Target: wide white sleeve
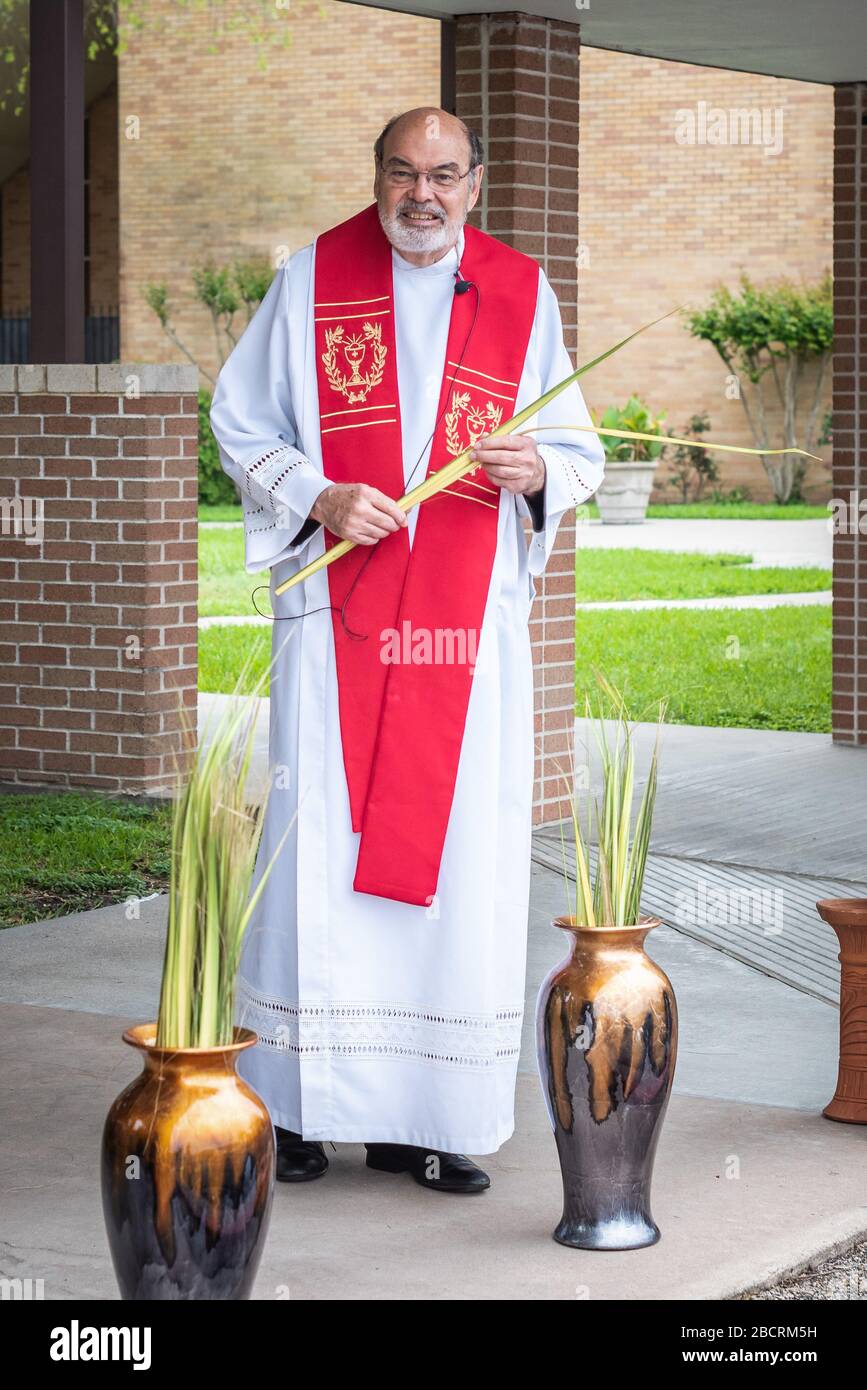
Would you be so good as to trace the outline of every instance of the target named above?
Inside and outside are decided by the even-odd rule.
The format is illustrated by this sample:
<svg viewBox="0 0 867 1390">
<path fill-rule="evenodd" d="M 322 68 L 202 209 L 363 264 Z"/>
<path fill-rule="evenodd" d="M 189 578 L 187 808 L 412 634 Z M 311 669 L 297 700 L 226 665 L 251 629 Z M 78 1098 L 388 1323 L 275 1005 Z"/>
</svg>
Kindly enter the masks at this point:
<svg viewBox="0 0 867 1390">
<path fill-rule="evenodd" d="M 219 374 L 210 413 L 211 426 L 219 447 L 222 467 L 241 490 L 244 507 L 247 570 L 257 571 L 301 552 L 320 525 L 308 519 L 311 507 L 330 482 L 297 448 L 298 439 L 289 378 L 289 265 L 279 270 L 252 319 Z"/>
<path fill-rule="evenodd" d="M 598 435 L 568 429 L 569 424 L 592 426 L 592 421 L 578 383 L 574 382 L 523 427 L 538 425 L 558 426 L 532 434 L 545 463 L 546 479 L 541 493 L 530 499 L 518 494 L 516 498 L 519 514 L 531 519 L 533 526 L 528 562 L 530 575 L 542 575 L 548 561 L 562 516 L 586 500 L 596 491 L 603 478 L 605 455 Z M 540 269 L 539 295 L 529 351 L 536 352 L 542 394 L 572 373 L 575 367 L 563 341 L 562 321 L 556 294 Z"/>
</svg>

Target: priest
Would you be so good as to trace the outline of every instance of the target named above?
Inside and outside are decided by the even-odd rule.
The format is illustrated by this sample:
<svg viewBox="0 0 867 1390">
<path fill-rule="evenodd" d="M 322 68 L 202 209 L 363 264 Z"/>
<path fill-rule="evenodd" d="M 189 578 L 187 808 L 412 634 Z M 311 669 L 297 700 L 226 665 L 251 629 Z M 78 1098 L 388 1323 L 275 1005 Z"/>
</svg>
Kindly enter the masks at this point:
<svg viewBox="0 0 867 1390">
<path fill-rule="evenodd" d="M 494 429 L 572 371 L 554 291 L 536 262 L 466 223 L 484 176 L 480 140 L 464 123 L 442 110 L 422 108 L 391 119 L 374 144 L 374 202 L 295 253 L 281 269 L 219 377 L 210 416 L 224 468 L 243 494 L 247 571 L 270 570 L 274 618 L 270 722 L 271 791 L 256 876 L 280 849 L 247 935 L 239 978 L 239 1021 L 256 1030 L 260 1042 L 240 1058 L 240 1070 L 269 1105 L 277 1135 L 279 1179 L 298 1182 L 325 1174 L 325 1141 L 365 1144 L 368 1168 L 409 1174 L 428 1191 L 479 1193 L 490 1179 L 468 1156 L 494 1153 L 511 1134 L 524 1005 L 533 774 L 533 675 L 527 618 L 561 518 L 590 496 L 601 481 L 604 454 L 597 437 L 568 428 L 592 423 L 575 383 L 531 423 L 557 426 L 542 433 L 492 436 Z M 403 510 L 396 499 L 473 444 L 475 471 L 419 507 Z M 279 585 L 342 538 L 356 548 L 278 597 Z"/>
</svg>

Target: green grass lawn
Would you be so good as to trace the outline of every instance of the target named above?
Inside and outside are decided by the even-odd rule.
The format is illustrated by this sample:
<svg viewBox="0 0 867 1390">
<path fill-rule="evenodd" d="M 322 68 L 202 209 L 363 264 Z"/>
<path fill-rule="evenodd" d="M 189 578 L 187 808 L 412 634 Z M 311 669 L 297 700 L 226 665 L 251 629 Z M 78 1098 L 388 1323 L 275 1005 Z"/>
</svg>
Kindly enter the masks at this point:
<svg viewBox="0 0 867 1390">
<path fill-rule="evenodd" d="M 761 610 L 680 610 L 580 612 L 576 622 L 576 687 L 579 712 L 584 690 L 594 689 L 592 667 L 600 668 L 624 691 L 635 717 L 654 718 L 654 703 L 667 696 L 671 723 L 829 732 L 831 609 L 787 607 Z M 0 926 L 11 926 L 166 890 L 168 880 L 170 811 L 165 804 L 113 801 L 94 794 L 0 795 L 0 826 L 4 847 L 0 881 Z M 575 558 L 580 602 L 650 597 L 675 598 L 762 592 L 804 592 L 829 587 L 830 574 L 821 568 L 746 570 L 743 556 L 670 554 L 641 551 L 579 551 Z M 243 532 L 241 528 L 201 532 L 201 612 L 212 616 L 250 613 L 250 589 L 267 581 L 267 572 L 251 577 L 243 570 Z M 238 627 L 203 629 L 199 645 L 199 685 L 203 691 L 230 691 L 251 654 L 253 679 L 266 670 L 270 659 L 272 627 Z M 267 592 L 261 592 L 258 603 L 267 611 Z"/>
<path fill-rule="evenodd" d="M 669 717 L 673 722 L 798 730 L 827 731 L 830 726 L 830 610 L 810 607 L 755 610 L 579 613 L 577 624 L 577 674 L 579 691 L 592 665 L 601 666 L 618 684 L 625 681 L 638 707 L 648 706 L 662 694 L 669 695 Z M 830 588 L 831 572 L 820 567 L 747 569 L 748 557 L 625 550 L 608 551 L 580 549 L 576 555 L 577 597 L 582 602 L 814 591 Z M 209 616 L 251 613 L 250 591 L 267 577 L 246 575 L 243 569 L 243 532 L 239 529 L 200 532 L 200 611 Z M 212 692 L 232 690 L 249 652 L 254 651 L 253 676 L 259 676 L 270 660 L 271 629 L 238 627 L 203 630 L 200 636 L 200 689 Z M 729 637 L 741 643 L 738 657 L 726 656 Z M 268 593 L 258 594 L 259 606 L 268 611 Z"/>
<path fill-rule="evenodd" d="M 200 530 L 199 535 L 199 613 L 201 617 L 224 616 L 256 616 L 252 598 L 253 591 L 262 585 L 256 596 L 256 603 L 263 613 L 271 613 L 269 589 L 270 573 L 267 569 L 255 574 L 247 574 L 244 568 L 244 537 L 243 528 Z"/>
<path fill-rule="evenodd" d="M 241 505 L 227 504 L 206 505 L 200 504 L 198 510 L 198 522 L 228 522 L 243 523 L 243 509 Z"/>
<path fill-rule="evenodd" d="M 4 846 L 0 874 L 0 927 L 13 926 L 164 891 L 168 883 L 170 843 L 170 809 L 167 804 L 122 802 L 94 794 L 46 793 L 0 795 L 0 832 Z"/>
<path fill-rule="evenodd" d="M 829 514 L 826 504 L 793 503 L 784 505 L 772 503 L 739 502 L 735 503 L 692 502 L 687 504 L 679 503 L 654 503 L 649 505 L 647 511 L 648 518 L 688 520 L 693 519 L 743 520 L 788 520 L 827 519 Z M 591 501 L 586 506 L 591 517 L 599 517 L 596 502 Z"/>
<path fill-rule="evenodd" d="M 765 567 L 755 570 L 746 567 L 751 557 L 731 554 L 706 555 L 634 550 L 605 551 L 579 548 L 576 558 L 577 596 L 580 602 L 629 600 L 641 598 L 688 598 L 746 594 L 807 592 L 831 588 L 831 571 L 813 567 L 791 568 Z M 253 616 L 252 591 L 263 584 L 256 597 L 259 608 L 269 614 L 268 571 L 250 576 L 244 571 L 244 533 L 239 529 L 202 530 L 199 536 L 200 616 Z"/>
<path fill-rule="evenodd" d="M 199 634 L 199 690 L 212 693 L 227 693 L 233 690 L 240 676 L 248 655 L 253 654 L 249 677 L 252 685 L 267 666 L 270 660 L 272 630 L 269 624 L 269 628 L 248 626 L 203 629 Z M 269 695 L 269 681 L 260 693 L 264 696 Z"/>
<path fill-rule="evenodd" d="M 625 694 L 635 718 L 654 718 L 653 706 L 661 697 L 668 697 L 668 718 L 673 723 L 820 732 L 830 732 L 831 682 L 831 611 L 823 607 L 781 608 L 765 610 L 688 611 L 655 610 L 632 613 L 621 611 L 578 614 L 576 626 L 576 685 L 579 713 L 584 691 L 594 689 L 592 667 L 600 667 Z"/>
<path fill-rule="evenodd" d="M 776 567 L 746 568 L 752 557 L 732 554 L 692 554 L 637 550 L 599 550 L 579 548 L 576 555 L 576 593 L 578 602 L 611 601 L 660 598 L 675 599 L 749 594 L 794 593 L 831 589 L 831 570 L 812 567 Z"/>
<path fill-rule="evenodd" d="M 826 732 L 830 730 L 830 609 L 816 607 L 757 610 L 712 610 L 579 613 L 576 624 L 576 690 L 591 688 L 593 666 L 601 667 L 618 686 L 625 687 L 635 716 L 652 717 L 652 705 L 663 696 L 669 697 L 669 721 L 679 723 Z M 252 650 L 254 676 L 264 671 L 270 658 L 270 629 L 242 628 L 207 629 L 200 635 L 200 687 L 207 691 L 231 690 Z"/>
</svg>

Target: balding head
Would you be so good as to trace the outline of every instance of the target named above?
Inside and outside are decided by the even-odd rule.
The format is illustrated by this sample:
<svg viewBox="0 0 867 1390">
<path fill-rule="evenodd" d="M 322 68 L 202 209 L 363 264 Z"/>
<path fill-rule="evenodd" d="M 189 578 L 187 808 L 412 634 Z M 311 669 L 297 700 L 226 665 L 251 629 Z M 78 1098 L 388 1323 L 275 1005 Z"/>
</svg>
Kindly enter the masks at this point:
<svg viewBox="0 0 867 1390">
<path fill-rule="evenodd" d="M 402 135 L 416 136 L 420 134 L 426 141 L 440 140 L 445 136 L 447 140 L 462 139 L 465 147 L 464 167 L 470 166 L 472 183 L 475 169 L 483 163 L 483 147 L 478 135 L 459 118 L 439 108 L 419 107 L 392 117 L 383 128 L 374 145 L 374 155 L 378 164 L 384 163 L 390 152 L 392 144 L 399 142 Z"/>
<path fill-rule="evenodd" d="M 374 190 L 382 227 L 394 247 L 406 258 L 421 266 L 440 259 L 455 243 L 468 214 L 478 199 L 483 173 L 481 141 L 464 122 L 440 108 L 420 107 L 391 118 L 374 144 L 376 167 Z"/>
</svg>

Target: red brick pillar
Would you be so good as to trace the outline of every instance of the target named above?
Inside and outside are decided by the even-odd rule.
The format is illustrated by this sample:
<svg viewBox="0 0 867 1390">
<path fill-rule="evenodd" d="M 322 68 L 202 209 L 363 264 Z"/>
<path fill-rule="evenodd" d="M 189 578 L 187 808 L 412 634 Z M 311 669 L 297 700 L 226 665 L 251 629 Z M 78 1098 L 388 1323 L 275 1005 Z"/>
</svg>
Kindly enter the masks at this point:
<svg viewBox="0 0 867 1390">
<path fill-rule="evenodd" d="M 833 549 L 833 669 L 832 724 L 834 741 L 847 744 L 867 744 L 867 474 L 863 458 L 867 421 L 867 83 L 839 85 L 835 90 L 834 225 L 834 299 L 835 333 L 833 371 L 833 497 L 846 505 L 839 509 Z"/>
<path fill-rule="evenodd" d="M 459 16 L 456 23 L 456 113 L 477 130 L 485 146 L 486 172 L 480 200 L 470 219 L 484 230 L 539 261 L 559 297 L 567 347 L 574 357 L 577 347 L 579 25 L 516 13 Z M 558 539 L 537 594 L 530 622 L 536 678 L 536 777 L 534 821 L 559 820 L 563 789 L 558 769 L 567 766 L 574 719 L 575 521 L 567 516 L 561 524 Z"/>
<path fill-rule="evenodd" d="M 197 385 L 195 368 L 184 366 L 0 366 L 0 430 L 4 439 L 0 467 L 0 619 L 0 781 L 22 785 L 96 788 L 112 793 L 156 793 L 172 784 L 172 751 L 178 747 L 179 700 L 195 723 L 197 688 Z"/>
</svg>

